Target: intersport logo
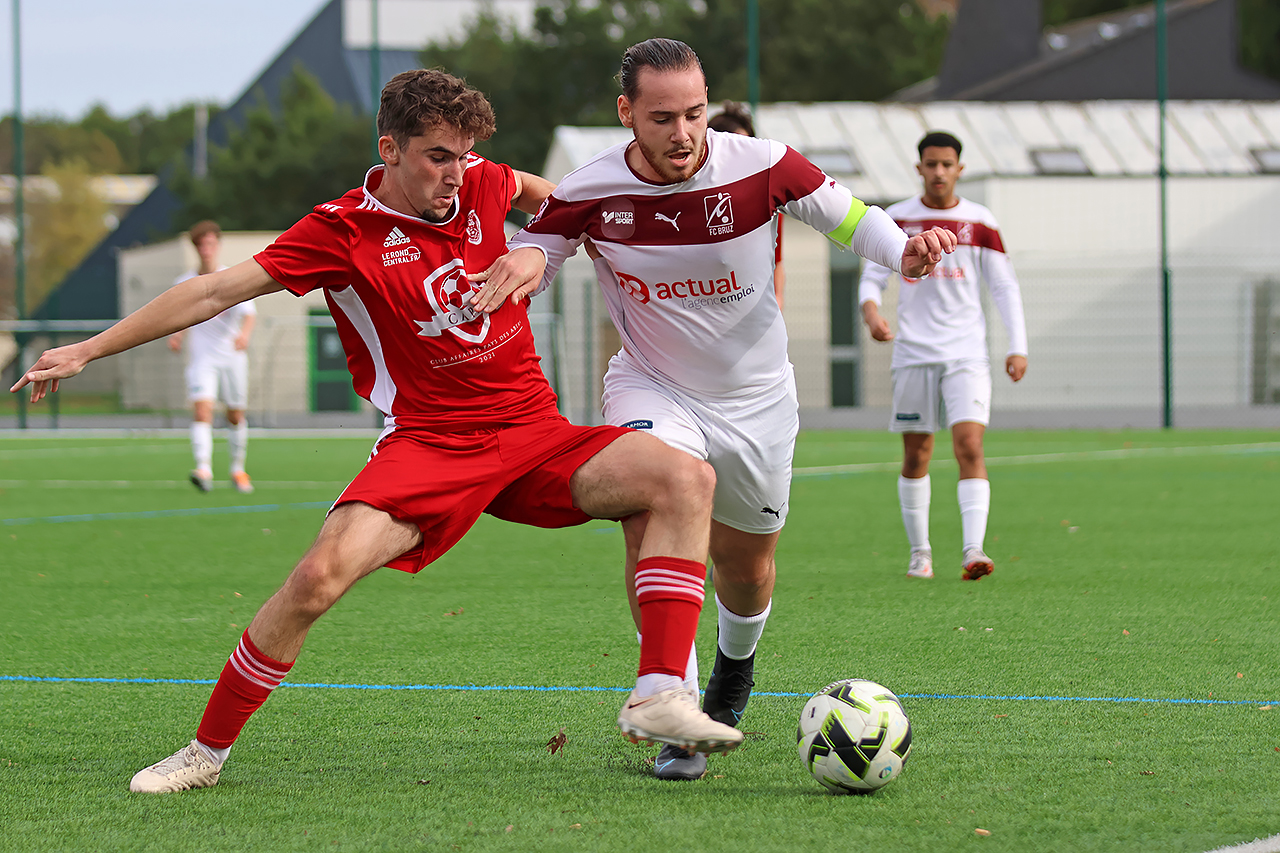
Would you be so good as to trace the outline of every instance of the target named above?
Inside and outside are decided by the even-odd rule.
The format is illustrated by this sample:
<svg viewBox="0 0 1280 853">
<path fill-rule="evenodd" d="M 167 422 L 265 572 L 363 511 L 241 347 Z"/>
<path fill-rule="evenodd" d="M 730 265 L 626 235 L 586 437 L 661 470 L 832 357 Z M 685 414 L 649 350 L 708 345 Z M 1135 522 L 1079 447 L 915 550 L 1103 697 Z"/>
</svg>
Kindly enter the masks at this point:
<svg viewBox="0 0 1280 853">
<path fill-rule="evenodd" d="M 736 271 L 730 270 L 727 278 L 684 279 L 650 285 L 639 277 L 620 271 L 616 272 L 620 288 L 631 297 L 642 304 L 647 304 L 654 300 L 711 300 L 727 304 L 736 301 L 755 291 L 754 287 L 745 288 L 737 282 Z"/>
</svg>

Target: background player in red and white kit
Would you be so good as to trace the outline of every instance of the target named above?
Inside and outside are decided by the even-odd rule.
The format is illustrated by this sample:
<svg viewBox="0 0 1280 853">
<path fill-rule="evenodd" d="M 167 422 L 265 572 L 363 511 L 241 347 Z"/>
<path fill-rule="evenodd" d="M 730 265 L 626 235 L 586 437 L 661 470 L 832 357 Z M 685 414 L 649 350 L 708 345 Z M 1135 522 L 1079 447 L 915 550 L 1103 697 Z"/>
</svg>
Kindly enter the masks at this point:
<svg viewBox="0 0 1280 853">
<path fill-rule="evenodd" d="M 247 453 L 248 424 L 245 415 L 248 398 L 248 364 L 247 351 L 257 315 L 252 299 L 229 308 L 213 318 L 170 336 L 169 345 L 174 352 L 181 352 L 185 338 L 187 349 L 187 362 L 184 378 L 193 412 L 190 438 L 195 466 L 188 479 L 202 492 L 211 491 L 213 446 L 212 426 L 215 402 L 220 398 L 226 407 L 229 473 L 232 484 L 241 493 L 252 493 L 253 486 L 244 466 Z M 216 222 L 204 220 L 190 227 L 189 237 L 199 256 L 199 267 L 183 274 L 173 284 L 179 284 L 190 278 L 226 268 L 219 263 L 222 231 Z"/>
<path fill-rule="evenodd" d="M 378 118 L 380 165 L 369 170 L 363 186 L 317 208 L 256 257 L 226 270 L 183 282 L 93 339 L 46 352 L 12 389 L 31 384 L 33 402 L 94 360 L 190 326 L 246 299 L 283 290 L 299 295 L 322 288 L 338 327 L 357 392 L 387 413 L 386 426 L 365 466 L 336 502 L 311 548 L 252 621 L 219 677 L 193 741 L 172 756 L 134 775 L 132 791 L 161 792 L 213 785 L 241 728 L 287 675 L 310 628 L 354 583 L 384 565 L 416 573 L 457 543 L 482 512 L 535 526 L 556 527 L 644 512 L 649 516 L 636 583 L 645 631 L 636 686 L 619 715 L 619 726 L 631 740 L 660 742 L 694 750 L 729 751 L 742 741 L 741 733 L 707 717 L 681 683 L 702 602 L 714 475 L 710 467 L 640 432 L 613 427 L 579 427 L 565 420 L 539 367 L 525 304 L 505 299 L 482 312 L 473 305 L 474 278 L 487 278 L 484 290 L 503 289 L 507 272 L 483 274 L 506 250 L 503 222 L 512 205 L 532 212 L 551 188 L 549 182 L 476 157 L 471 146 L 494 131 L 493 113 L 483 95 L 442 71 L 417 70 L 398 75 L 383 90 Z M 537 264 L 520 275 L 540 278 L 543 259 L 529 249 Z"/>
<path fill-rule="evenodd" d="M 510 243 L 514 253 L 532 245 L 548 254 L 545 283 L 588 237 L 602 256 L 596 263 L 606 305 L 624 344 L 606 373 L 603 406 L 608 423 L 643 429 L 715 467 L 717 479 L 710 548 L 718 607 L 718 649 L 703 708 L 722 723 L 737 724 L 750 696 L 756 646 L 768 615 L 775 576 L 774 551 L 787 514 L 798 407 L 785 327 L 774 292 L 775 215 L 780 209 L 863 255 L 914 275 L 925 274 L 955 244 L 952 233 L 939 229 L 909 239 L 883 211 L 868 207 L 796 152 L 779 142 L 707 130 L 707 84 L 697 55 L 683 42 L 652 38 L 629 48 L 622 61 L 618 115 L 635 139 L 606 150 L 562 181 L 537 215 Z M 705 759 L 664 749 L 654 767 L 662 778 L 695 778 L 705 772 Z M 637 558 L 644 518 L 625 522 L 628 575 Z"/>
<path fill-rule="evenodd" d="M 903 277 L 897 312 L 899 330 L 896 337 L 878 308 L 893 270 L 873 262 L 864 266 L 858 299 L 871 336 L 878 341 L 895 341 L 892 358 L 893 404 L 891 430 L 903 434 L 904 460 L 898 487 L 902 515 L 911 551 L 908 576 L 932 578 L 932 553 L 928 530 L 931 487 L 928 469 L 934 446 L 933 434 L 945 425 L 950 428 L 959 469 L 958 496 L 962 525 L 962 579 L 977 580 L 993 571 L 993 563 L 983 550 L 990 504 L 990 487 L 984 460 L 983 435 L 989 420 L 991 377 L 979 283 L 984 282 L 1000 314 L 1010 340 L 1004 370 L 1013 382 L 1021 381 L 1027 368 L 1027 338 L 1020 290 L 993 216 L 986 207 L 955 195 L 955 185 L 963 169 L 960 140 L 946 132 L 930 132 L 919 142 L 917 171 L 923 179 L 924 195 L 891 205 L 886 211 L 909 233 L 932 227 L 943 227 L 957 235 L 959 247 L 924 278 Z"/>
</svg>

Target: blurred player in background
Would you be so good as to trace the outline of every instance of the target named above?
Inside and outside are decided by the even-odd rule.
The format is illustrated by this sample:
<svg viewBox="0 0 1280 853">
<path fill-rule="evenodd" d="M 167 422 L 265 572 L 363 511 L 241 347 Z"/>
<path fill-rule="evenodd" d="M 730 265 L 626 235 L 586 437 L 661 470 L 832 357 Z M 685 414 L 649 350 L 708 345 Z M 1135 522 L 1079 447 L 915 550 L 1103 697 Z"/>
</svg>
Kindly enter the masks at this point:
<svg viewBox="0 0 1280 853">
<path fill-rule="evenodd" d="M 878 309 L 893 270 L 871 261 L 864 266 L 858 296 L 866 326 L 875 341 L 895 341 L 892 357 L 893 411 L 890 429 L 903 434 L 904 458 L 898 489 L 902 515 L 911 551 L 907 575 L 930 579 L 933 575 L 929 522 L 931 487 L 928 468 L 933 452 L 935 431 L 949 426 L 960 474 L 957 490 L 962 526 L 962 579 L 974 581 L 993 572 L 994 565 L 983 550 L 990 505 L 990 487 L 984 460 L 983 437 L 989 418 L 992 385 L 979 283 L 984 282 L 1001 316 L 1010 342 L 1004 368 L 1013 383 L 1022 380 L 1027 368 L 1027 338 L 1020 290 L 993 215 L 986 207 L 955 195 L 955 185 L 963 170 L 960 141 L 948 132 L 930 132 L 919 141 L 917 170 L 923 180 L 924 195 L 891 205 L 886 211 L 908 234 L 939 226 L 957 235 L 959 247 L 923 278 L 903 276 L 897 311 L 899 331 L 896 336 Z"/>
<path fill-rule="evenodd" d="M 710 130 L 756 137 L 753 119 L 747 106 L 738 102 L 727 100 L 721 104 L 721 111 L 708 120 L 707 125 Z M 780 211 L 775 215 L 776 230 L 774 272 L 774 289 L 779 309 L 784 308 L 784 296 L 786 281 L 786 276 L 782 261 L 782 245 L 784 216 Z"/>
<path fill-rule="evenodd" d="M 718 649 L 702 707 L 713 719 L 736 726 L 751 694 L 756 646 L 768 617 L 775 577 L 774 552 L 787 515 L 794 445 L 799 426 L 797 398 L 784 321 L 773 291 L 776 212 L 784 211 L 860 254 L 915 276 L 927 273 L 954 244 L 954 236 L 941 228 L 908 238 L 881 209 L 869 208 L 795 151 L 778 142 L 707 129 L 707 84 L 698 56 L 683 42 L 654 38 L 627 49 L 620 73 L 619 119 L 635 138 L 606 150 L 562 181 L 533 220 L 511 240 L 510 247 L 537 246 L 548 255 L 544 284 L 588 238 L 594 244 L 596 272 L 611 317 L 623 341 L 604 378 L 603 411 L 609 423 L 645 430 L 715 468 L 716 486 L 710 545 L 718 611 Z M 659 778 L 696 779 L 705 772 L 706 758 L 664 748 L 654 767 Z M 631 578 L 646 519 L 641 515 L 625 521 L 627 578 Z M 686 670 L 686 689 L 697 691 L 696 665 Z"/>
<path fill-rule="evenodd" d="M 245 415 L 248 397 L 248 365 L 247 350 L 256 320 L 256 308 L 250 299 L 230 307 L 206 321 L 171 335 L 167 343 L 174 352 L 182 352 L 184 337 L 187 347 L 186 386 L 193 413 L 190 439 L 195 465 L 189 479 L 201 492 L 212 490 L 213 425 L 214 403 L 220 398 L 226 407 L 228 449 L 230 457 L 229 473 L 232 484 L 241 493 L 252 493 L 253 486 L 244 466 L 247 453 L 248 424 Z M 191 227 L 189 236 L 199 256 L 199 267 L 180 276 L 174 284 L 227 268 L 219 264 L 221 229 L 214 221 L 204 220 Z"/>
<path fill-rule="evenodd" d="M 644 512 L 648 520 L 635 581 L 645 630 L 636 685 L 617 720 L 628 738 L 715 752 L 733 750 L 743 734 L 704 715 L 682 681 L 704 594 L 714 475 L 709 466 L 640 431 L 611 426 L 576 427 L 559 414 L 555 396 L 539 367 L 526 308 L 488 267 L 507 252 L 504 219 L 513 206 L 533 213 L 552 187 L 548 181 L 475 156 L 472 145 L 495 130 L 492 109 L 482 94 L 441 70 L 416 70 L 397 75 L 383 89 L 378 116 L 380 165 L 369 170 L 361 187 L 316 208 L 251 260 L 177 285 L 106 331 L 86 341 L 46 352 L 12 389 L 31 384 L 33 402 L 92 361 L 201 322 L 247 299 L 284 290 L 299 295 L 322 289 L 338 328 L 357 391 L 388 417 L 366 465 L 335 502 L 311 548 L 255 616 L 223 669 L 190 745 L 133 776 L 131 791 L 155 793 L 213 786 L 242 727 L 291 670 L 311 626 L 359 580 L 384 565 L 416 573 L 448 551 L 483 513 L 539 527 L 559 527 Z M 506 270 L 517 270 L 520 283 L 541 280 L 544 254 L 529 247 Z M 465 566 L 460 582 L 483 566 Z"/>
</svg>

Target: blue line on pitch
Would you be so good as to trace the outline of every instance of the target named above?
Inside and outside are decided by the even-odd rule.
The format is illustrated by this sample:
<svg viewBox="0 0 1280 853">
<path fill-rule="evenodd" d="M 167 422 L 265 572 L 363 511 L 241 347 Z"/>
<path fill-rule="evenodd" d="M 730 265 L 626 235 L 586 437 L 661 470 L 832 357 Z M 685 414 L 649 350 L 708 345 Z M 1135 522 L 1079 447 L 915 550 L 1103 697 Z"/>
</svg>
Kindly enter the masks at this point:
<svg viewBox="0 0 1280 853">
<path fill-rule="evenodd" d="M 1000 701 L 1089 702 L 1121 704 L 1130 703 L 1195 705 L 1258 706 L 1280 704 L 1274 701 L 1197 699 L 1184 698 L 1098 697 L 1064 696 L 955 694 L 930 693 L 918 694 L 900 693 L 900 699 L 953 699 Z M 630 692 L 630 687 L 498 685 L 415 684 L 411 685 L 283 682 L 280 687 L 322 689 L 491 692 L 504 691 L 546 692 Z M 79 683 L 211 685 L 217 682 L 213 679 L 175 679 L 88 677 L 48 677 L 0 675 L 0 682 Z M 752 695 L 788 698 L 808 698 L 811 693 L 757 691 Z"/>
<path fill-rule="evenodd" d="M 271 504 L 156 510 L 147 511 L 99 513 L 55 516 L 0 519 L 4 525 L 23 525 L 41 523 L 57 524 L 109 520 L 127 520 L 193 516 L 273 512 L 285 509 L 304 509 L 329 508 L 333 502 L 299 502 L 287 504 Z"/>
</svg>

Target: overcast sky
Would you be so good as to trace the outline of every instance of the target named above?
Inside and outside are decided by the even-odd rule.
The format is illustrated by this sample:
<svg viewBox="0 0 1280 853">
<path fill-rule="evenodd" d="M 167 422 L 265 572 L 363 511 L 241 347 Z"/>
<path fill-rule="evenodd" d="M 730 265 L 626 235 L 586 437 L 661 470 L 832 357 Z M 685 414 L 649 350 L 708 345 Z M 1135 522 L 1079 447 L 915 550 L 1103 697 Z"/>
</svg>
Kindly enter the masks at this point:
<svg viewBox="0 0 1280 853">
<path fill-rule="evenodd" d="M 0 114 L 12 114 L 14 104 L 13 3 L 21 2 L 22 102 L 24 116 L 56 114 L 70 118 L 79 118 L 95 102 L 104 104 L 113 114 L 123 117 L 147 106 L 157 113 L 196 99 L 228 106 L 324 5 L 325 0 L 2 0 L 0 15 Z"/>
</svg>

